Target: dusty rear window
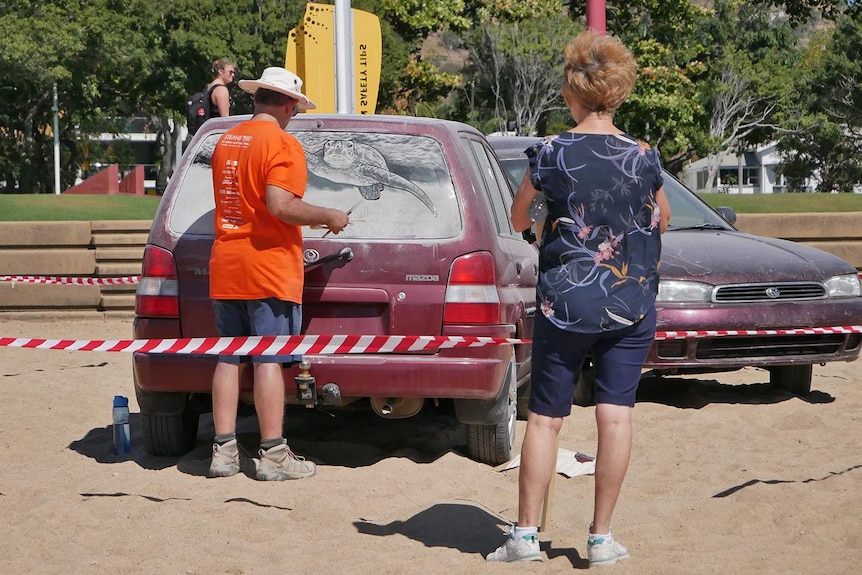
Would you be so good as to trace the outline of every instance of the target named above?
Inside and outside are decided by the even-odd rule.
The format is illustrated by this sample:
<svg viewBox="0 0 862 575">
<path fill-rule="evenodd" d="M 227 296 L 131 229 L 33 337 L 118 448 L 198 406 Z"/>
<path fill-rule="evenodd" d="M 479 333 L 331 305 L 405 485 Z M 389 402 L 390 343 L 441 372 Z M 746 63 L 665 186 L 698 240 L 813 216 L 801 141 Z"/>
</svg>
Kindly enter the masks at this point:
<svg viewBox="0 0 862 575">
<path fill-rule="evenodd" d="M 458 236 L 462 228 L 462 217 L 449 169 L 439 142 L 430 137 L 399 134 L 373 134 L 333 131 L 293 131 L 305 150 L 309 176 L 305 200 L 311 204 L 351 211 L 349 225 L 339 234 L 339 238 L 374 239 L 442 239 Z M 214 133 L 200 143 L 194 153 L 194 158 L 175 197 L 169 218 L 171 230 L 177 233 L 213 234 L 213 200 L 210 158 L 220 133 Z M 326 230 L 303 228 L 304 237 L 322 237 Z"/>
</svg>

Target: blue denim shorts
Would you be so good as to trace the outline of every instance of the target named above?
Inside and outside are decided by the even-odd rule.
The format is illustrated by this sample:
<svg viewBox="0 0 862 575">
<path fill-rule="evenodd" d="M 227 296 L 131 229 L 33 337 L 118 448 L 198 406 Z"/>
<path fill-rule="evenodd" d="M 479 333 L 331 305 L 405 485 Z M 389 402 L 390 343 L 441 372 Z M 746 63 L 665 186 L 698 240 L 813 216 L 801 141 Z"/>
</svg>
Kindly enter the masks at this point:
<svg viewBox="0 0 862 575">
<path fill-rule="evenodd" d="M 557 328 L 541 314 L 536 315 L 532 345 L 532 362 L 531 389 L 528 408 L 535 413 L 551 417 L 564 417 L 570 414 L 575 391 L 584 361 L 589 352 L 594 366 L 596 403 L 605 403 L 633 407 L 645 359 L 654 340 L 656 328 L 656 313 L 653 308 L 640 322 L 626 328 L 609 332 L 590 334 L 570 332 Z"/>
<path fill-rule="evenodd" d="M 284 301 L 274 298 L 269 298 L 262 300 L 212 300 L 218 334 L 222 337 L 256 336 L 300 335 L 302 321 L 301 304 Z M 292 364 L 301 361 L 302 355 L 268 355 L 251 357 L 252 363 L 273 363 Z M 232 364 L 238 364 L 242 361 L 248 362 L 249 356 L 221 355 L 219 361 Z"/>
</svg>

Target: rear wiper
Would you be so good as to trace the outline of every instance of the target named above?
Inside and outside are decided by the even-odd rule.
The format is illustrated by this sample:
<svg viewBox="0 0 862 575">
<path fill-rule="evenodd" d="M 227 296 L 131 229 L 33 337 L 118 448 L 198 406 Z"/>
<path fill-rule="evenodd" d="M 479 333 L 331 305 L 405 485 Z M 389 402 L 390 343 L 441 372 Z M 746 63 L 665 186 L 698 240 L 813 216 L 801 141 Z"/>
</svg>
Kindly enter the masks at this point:
<svg viewBox="0 0 862 575">
<path fill-rule="evenodd" d="M 729 231 L 729 228 L 719 224 L 707 223 L 696 225 L 691 226 L 677 227 L 669 227 L 668 231 L 691 230 L 722 230 Z"/>
</svg>

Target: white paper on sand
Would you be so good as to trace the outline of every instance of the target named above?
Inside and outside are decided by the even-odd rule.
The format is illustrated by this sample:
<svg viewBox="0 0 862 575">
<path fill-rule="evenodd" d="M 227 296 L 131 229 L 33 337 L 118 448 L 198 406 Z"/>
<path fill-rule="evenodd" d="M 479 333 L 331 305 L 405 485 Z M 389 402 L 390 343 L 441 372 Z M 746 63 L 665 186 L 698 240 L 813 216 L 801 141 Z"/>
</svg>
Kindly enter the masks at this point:
<svg viewBox="0 0 862 575">
<path fill-rule="evenodd" d="M 570 478 L 581 475 L 591 475 L 595 473 L 595 457 L 579 452 L 575 452 L 564 449 L 558 449 L 556 468 L 557 473 L 562 474 Z M 497 471 L 503 471 L 515 468 L 520 466 L 520 454 L 508 462 L 496 468 Z"/>
</svg>

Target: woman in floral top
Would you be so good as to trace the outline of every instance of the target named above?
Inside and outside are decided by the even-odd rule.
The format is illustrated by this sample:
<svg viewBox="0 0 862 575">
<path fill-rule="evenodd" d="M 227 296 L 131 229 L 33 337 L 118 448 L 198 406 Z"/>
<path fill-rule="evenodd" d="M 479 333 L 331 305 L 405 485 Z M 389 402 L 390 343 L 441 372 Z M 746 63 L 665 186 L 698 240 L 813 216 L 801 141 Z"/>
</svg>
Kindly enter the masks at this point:
<svg viewBox="0 0 862 575">
<path fill-rule="evenodd" d="M 627 549 L 612 539 L 610 522 L 628 466 L 632 442 L 632 410 L 643 364 L 656 334 L 654 301 L 658 289 L 661 240 L 671 214 L 665 195 L 658 152 L 613 125 L 613 114 L 629 95 L 636 78 L 636 64 L 630 51 L 617 40 L 589 30 L 579 35 L 567 47 L 562 93 L 577 127 L 525 150 L 531 165 L 512 203 L 512 225 L 522 231 L 538 220 L 536 212 L 547 212 L 542 231 L 537 302 L 542 313 L 536 315 L 533 338 L 531 393 L 527 426 L 521 454 L 519 517 L 505 544 L 486 558 L 499 561 L 542 560 L 536 531 L 545 493 L 556 464 L 556 437 L 571 407 L 583 362 L 589 353 L 594 366 L 598 438 L 594 510 L 587 543 L 590 565 L 610 564 L 629 556 Z"/>
</svg>

